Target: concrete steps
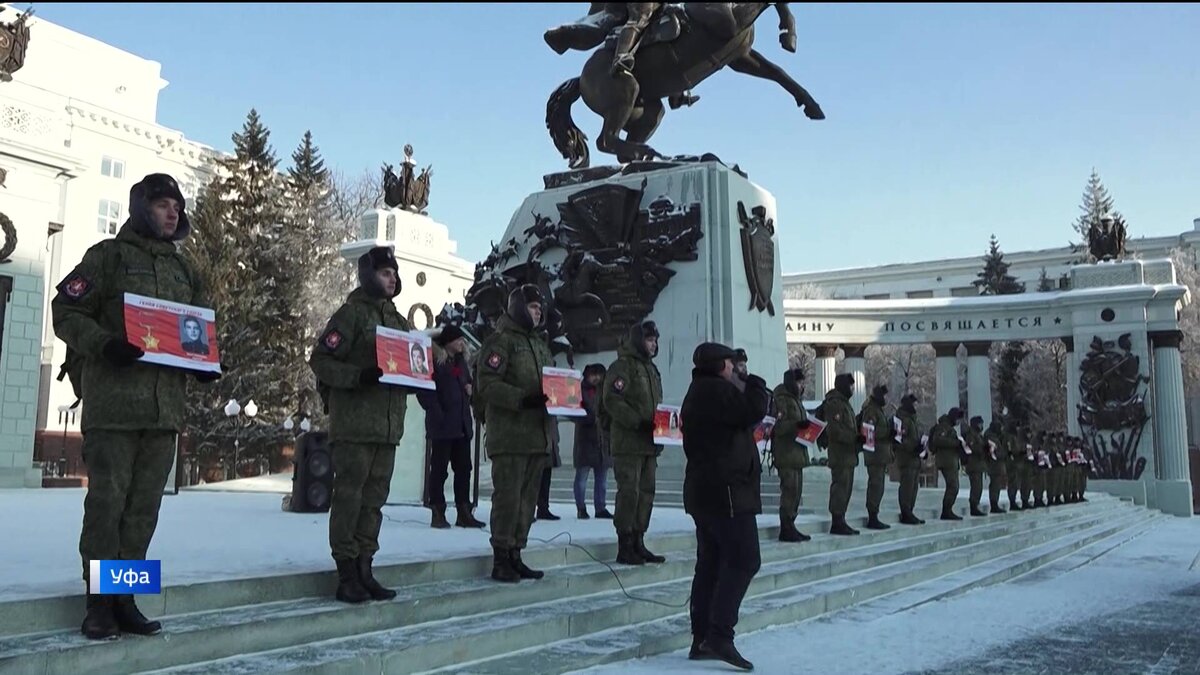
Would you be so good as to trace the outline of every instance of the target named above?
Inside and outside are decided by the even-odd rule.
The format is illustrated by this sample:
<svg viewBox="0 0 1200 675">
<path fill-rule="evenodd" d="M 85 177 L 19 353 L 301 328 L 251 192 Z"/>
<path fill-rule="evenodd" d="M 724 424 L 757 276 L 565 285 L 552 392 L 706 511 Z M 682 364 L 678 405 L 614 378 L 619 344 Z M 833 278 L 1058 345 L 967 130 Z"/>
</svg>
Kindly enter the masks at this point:
<svg viewBox="0 0 1200 675">
<path fill-rule="evenodd" d="M 886 602 L 896 611 L 1012 578 L 1060 558 L 1090 544 L 1127 538 L 1126 529 L 1142 529 L 1161 516 L 1146 512 L 1122 514 L 1106 524 L 1086 517 L 1069 525 L 1069 533 L 1057 537 L 1042 531 L 1026 532 L 918 556 L 772 591 L 769 582 L 760 583 L 757 577 L 742 605 L 738 627 L 739 634 L 809 619 L 877 598 L 873 611 L 887 609 Z M 485 660 L 422 672 L 418 675 L 557 675 L 616 662 L 687 649 L 691 641 L 690 624 L 686 611 L 655 620 L 598 632 L 580 639 L 564 640 Z M 1031 542 L 1042 542 L 1007 555 L 1002 551 Z"/>
<path fill-rule="evenodd" d="M 331 600 L 335 580 L 331 573 L 292 575 L 170 587 L 160 596 L 143 596 L 138 600 L 150 617 L 163 617 L 164 633 L 149 638 L 127 636 L 112 642 L 90 642 L 77 633 L 83 605 L 79 597 L 0 604 L 0 673 L 335 673 L 502 672 L 525 657 L 523 673 L 558 673 L 687 644 L 686 605 L 694 563 L 694 535 L 650 536 L 648 546 L 668 557 L 668 563 L 641 567 L 609 566 L 615 555 L 615 543 L 589 546 L 560 545 L 528 550 L 524 556 L 530 565 L 547 570 L 546 579 L 509 586 L 489 580 L 490 555 L 389 566 L 378 570 L 377 577 L 400 593 L 394 601 L 350 606 Z M 1000 579 L 1021 565 L 1035 566 L 1144 521 L 1149 512 L 1100 495 L 1090 503 L 952 522 L 935 521 L 929 509 L 922 514 L 930 523 L 845 538 L 819 534 L 805 544 L 780 544 L 775 527 L 761 527 L 763 567 L 752 586 L 742 630 L 751 630 L 760 615 L 773 624 L 790 619 L 788 604 L 772 601 L 777 594 L 807 594 L 802 605 L 812 615 L 993 561 L 992 578 Z M 1002 564 L 994 561 L 1042 546 L 1049 547 L 1028 560 Z M 650 648 L 641 630 L 668 641 Z M 810 533 L 829 527 L 826 521 L 801 527 Z M 577 652 L 600 649 L 582 662 Z M 513 654 L 528 649 L 540 650 L 536 656 Z M 454 670 L 476 660 L 478 669 Z"/>
</svg>

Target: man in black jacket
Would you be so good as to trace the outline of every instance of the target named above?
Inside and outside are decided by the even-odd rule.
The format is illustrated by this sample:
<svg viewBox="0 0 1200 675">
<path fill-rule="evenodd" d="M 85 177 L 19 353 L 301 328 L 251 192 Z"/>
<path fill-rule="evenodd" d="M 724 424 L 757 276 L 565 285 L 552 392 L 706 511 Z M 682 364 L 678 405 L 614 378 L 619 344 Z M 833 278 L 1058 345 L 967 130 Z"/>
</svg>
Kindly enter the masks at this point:
<svg viewBox="0 0 1200 675">
<path fill-rule="evenodd" d="M 762 378 L 747 374 L 742 388 L 735 384 L 734 351 L 725 345 L 704 342 L 693 353 L 694 376 L 681 408 L 683 447 L 686 457 L 684 505 L 696 524 L 697 560 L 692 588 L 690 610 L 693 640 L 689 659 L 718 659 L 748 671 L 754 666 L 737 652 L 733 642 L 740 604 L 761 563 L 756 516 L 762 512 L 760 488 L 761 463 L 752 431 L 767 413 L 770 395 Z"/>
</svg>

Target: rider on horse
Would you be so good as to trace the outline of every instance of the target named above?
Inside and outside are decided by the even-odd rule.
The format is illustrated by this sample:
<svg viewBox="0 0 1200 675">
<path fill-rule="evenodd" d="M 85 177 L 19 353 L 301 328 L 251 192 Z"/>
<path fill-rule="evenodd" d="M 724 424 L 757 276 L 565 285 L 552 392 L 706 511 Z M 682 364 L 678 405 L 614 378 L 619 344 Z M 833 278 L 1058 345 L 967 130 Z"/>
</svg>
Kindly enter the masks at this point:
<svg viewBox="0 0 1200 675">
<path fill-rule="evenodd" d="M 590 49 L 599 45 L 600 41 L 589 41 L 567 47 L 558 42 L 556 38 L 574 29 L 591 28 L 603 39 L 618 29 L 611 72 L 615 76 L 632 73 L 635 66 L 635 54 L 642 41 L 644 33 L 661 14 L 662 9 L 668 3 L 598 3 L 592 2 L 587 16 L 574 24 L 568 24 L 547 32 L 546 41 L 560 54 L 565 52 L 567 48 Z M 689 91 L 668 97 L 668 103 L 672 109 L 693 105 L 700 99 Z"/>
</svg>

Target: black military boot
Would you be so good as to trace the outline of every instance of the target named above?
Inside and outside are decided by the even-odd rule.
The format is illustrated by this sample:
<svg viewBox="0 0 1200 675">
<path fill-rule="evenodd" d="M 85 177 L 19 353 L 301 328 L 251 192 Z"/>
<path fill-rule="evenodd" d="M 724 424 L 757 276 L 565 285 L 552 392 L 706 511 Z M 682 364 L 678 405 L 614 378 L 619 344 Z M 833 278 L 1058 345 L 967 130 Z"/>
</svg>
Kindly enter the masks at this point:
<svg viewBox="0 0 1200 675">
<path fill-rule="evenodd" d="M 373 556 L 365 554 L 361 554 L 357 560 L 357 567 L 360 584 L 369 594 L 374 600 L 390 600 L 396 597 L 396 591 L 384 587 L 374 578 L 372 569 L 373 561 Z"/>
<path fill-rule="evenodd" d="M 113 596 L 113 615 L 120 632 L 141 635 L 154 635 L 161 632 L 161 623 L 157 621 L 151 621 L 144 616 L 137 607 L 132 593 Z"/>
<path fill-rule="evenodd" d="M 362 585 L 359 579 L 357 559 L 336 560 L 339 583 L 335 595 L 336 599 L 343 602 L 355 604 L 365 602 L 371 599 L 371 595 Z"/>
<path fill-rule="evenodd" d="M 431 523 L 431 527 L 437 529 L 449 529 L 451 526 L 445 517 L 446 507 L 434 505 L 430 507 L 432 512 Z"/>
<path fill-rule="evenodd" d="M 948 521 L 953 521 L 962 520 L 963 518 L 959 516 L 951 509 L 943 509 L 940 519 Z"/>
<path fill-rule="evenodd" d="M 710 652 L 717 658 L 739 669 L 747 671 L 752 671 L 754 667 L 752 663 L 744 658 L 738 651 L 731 640 L 722 640 L 718 641 L 706 640 L 700 647 Z"/>
<path fill-rule="evenodd" d="M 988 515 L 980 509 L 978 505 L 972 505 L 970 508 L 970 515 L 974 517 L 985 516 Z"/>
<path fill-rule="evenodd" d="M 906 511 L 901 514 L 899 521 L 901 524 L 910 525 L 917 525 L 922 523 L 912 512 Z"/>
<path fill-rule="evenodd" d="M 990 506 L 990 514 L 1003 514 L 1007 512 L 1006 510 L 999 505 L 999 502 L 992 502 Z"/>
<path fill-rule="evenodd" d="M 509 549 L 511 565 L 521 579 L 531 579 L 535 580 L 544 578 L 544 572 L 530 568 L 522 561 L 520 554 L 520 549 L 516 548 Z"/>
<path fill-rule="evenodd" d="M 833 516 L 830 531 L 830 535 L 858 535 L 859 531 L 850 527 L 846 521 L 844 516 Z"/>
<path fill-rule="evenodd" d="M 718 658 L 704 646 L 703 638 L 694 635 L 692 643 L 688 656 L 688 660 L 714 660 Z"/>
<path fill-rule="evenodd" d="M 644 541 L 644 533 L 635 533 L 634 540 L 637 552 L 647 563 L 661 564 L 666 561 L 666 557 L 652 553 L 646 547 Z"/>
<path fill-rule="evenodd" d="M 119 638 L 120 630 L 114 615 L 113 596 L 109 595 L 95 595 L 89 593 L 86 598 L 87 613 L 81 627 L 82 634 L 91 640 L 112 640 Z"/>
<path fill-rule="evenodd" d="M 470 504 L 458 504 L 456 507 L 456 526 L 464 528 L 482 528 L 487 527 L 485 523 L 474 518 Z"/>
<path fill-rule="evenodd" d="M 633 541 L 635 535 L 629 534 L 619 535 L 618 548 L 618 552 L 616 561 L 621 564 L 632 565 L 644 565 L 646 561 L 641 555 Z"/>
<path fill-rule="evenodd" d="M 498 581 L 509 583 L 516 583 L 520 581 L 521 575 L 513 568 L 511 550 L 496 546 L 493 551 L 493 568 L 491 574 L 491 578 Z"/>
<path fill-rule="evenodd" d="M 605 508 L 602 508 L 596 512 L 595 518 L 600 519 L 606 519 L 610 520 L 614 519 L 614 515 Z"/>
<path fill-rule="evenodd" d="M 577 507 L 577 519 L 583 520 L 590 519 L 590 515 L 585 507 Z"/>
<path fill-rule="evenodd" d="M 537 520 L 554 521 L 561 520 L 561 517 L 558 516 L 549 511 L 548 507 L 544 508 L 540 507 L 537 509 L 536 518 Z"/>
<path fill-rule="evenodd" d="M 802 533 L 795 527 L 794 522 L 787 520 L 781 520 L 781 525 L 778 539 L 782 542 L 790 542 L 797 543 L 811 540 L 811 537 Z"/>
<path fill-rule="evenodd" d="M 878 517 L 878 513 L 870 513 L 866 527 L 867 529 L 878 530 L 885 530 L 890 529 L 890 526 L 880 521 Z"/>
</svg>

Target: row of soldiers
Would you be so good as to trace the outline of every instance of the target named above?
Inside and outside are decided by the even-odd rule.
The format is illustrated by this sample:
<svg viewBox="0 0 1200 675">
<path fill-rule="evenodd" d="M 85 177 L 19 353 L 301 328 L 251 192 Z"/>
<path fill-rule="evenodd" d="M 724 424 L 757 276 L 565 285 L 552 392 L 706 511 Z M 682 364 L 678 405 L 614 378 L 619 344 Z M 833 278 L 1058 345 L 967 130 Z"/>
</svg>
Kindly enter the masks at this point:
<svg viewBox="0 0 1200 675">
<path fill-rule="evenodd" d="M 942 415 L 927 434 L 921 434 L 915 407 L 919 398 L 905 393 L 894 413 L 887 412 L 887 386 L 875 386 L 856 415 L 850 403 L 855 382 L 850 374 L 840 374 L 814 415 L 828 426 L 816 441 L 828 449 L 828 466 L 831 472 L 830 499 L 831 535 L 852 535 L 860 533 L 845 521 L 859 455 L 863 454 L 868 476 L 866 499 L 867 529 L 891 529 L 879 517 L 887 472 L 893 461 L 899 471 L 899 523 L 917 526 L 926 522 L 915 514 L 920 470 L 932 453 L 934 465 L 945 482 L 941 520 L 962 520 L 953 509 L 958 496 L 960 472 L 965 469 L 970 485 L 969 507 L 971 516 L 987 516 L 981 507 L 985 474 L 988 478 L 991 513 L 1005 513 L 999 498 L 1007 488 L 1009 508 L 1017 510 L 1085 501 L 1087 478 L 1092 468 L 1083 439 L 1058 432 L 1033 432 L 1013 420 L 993 420 L 985 432 L 983 417 L 975 416 L 963 427 L 964 412 L 957 407 Z M 775 420 L 771 450 L 780 481 L 780 541 L 801 542 L 811 539 L 795 527 L 803 484 L 802 470 L 810 464 L 808 448 L 796 435 L 811 424 L 802 401 L 805 373 L 797 368 L 786 372 L 782 383 L 773 391 Z"/>
</svg>

